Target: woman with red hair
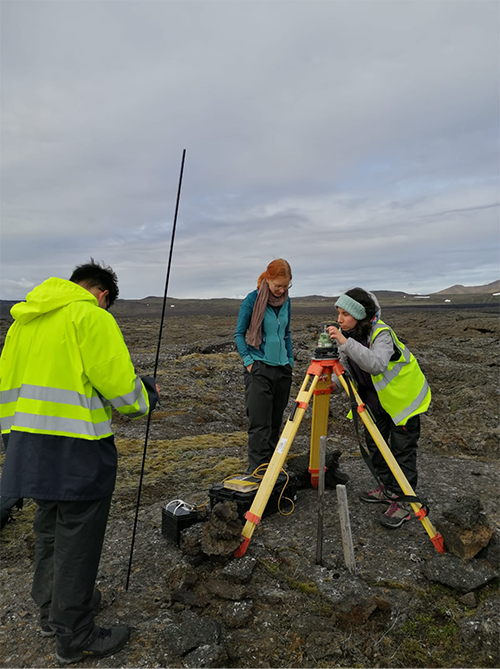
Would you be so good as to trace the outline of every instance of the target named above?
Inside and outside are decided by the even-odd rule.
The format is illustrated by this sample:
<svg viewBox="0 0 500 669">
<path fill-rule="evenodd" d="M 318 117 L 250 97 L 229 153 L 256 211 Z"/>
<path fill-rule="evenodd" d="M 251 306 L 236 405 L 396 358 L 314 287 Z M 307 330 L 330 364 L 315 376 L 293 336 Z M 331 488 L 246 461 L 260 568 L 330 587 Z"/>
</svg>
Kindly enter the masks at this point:
<svg viewBox="0 0 500 669">
<path fill-rule="evenodd" d="M 248 294 L 241 304 L 235 334 L 235 340 L 245 368 L 244 373 L 246 410 L 249 421 L 248 438 L 248 453 L 249 465 L 247 473 L 253 473 L 257 467 L 270 461 L 278 440 L 284 411 L 288 402 L 292 379 L 293 355 L 290 328 L 290 299 L 288 293 L 291 283 L 292 275 L 289 263 L 283 259 L 277 259 L 272 261 L 257 280 L 257 289 Z"/>
</svg>

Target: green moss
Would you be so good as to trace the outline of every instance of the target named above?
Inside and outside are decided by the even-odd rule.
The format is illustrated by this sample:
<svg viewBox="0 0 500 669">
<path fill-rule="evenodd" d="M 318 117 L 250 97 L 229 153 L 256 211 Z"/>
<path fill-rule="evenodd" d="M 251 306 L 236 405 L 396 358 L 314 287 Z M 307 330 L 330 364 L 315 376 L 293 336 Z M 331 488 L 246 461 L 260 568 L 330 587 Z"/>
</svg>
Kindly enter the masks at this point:
<svg viewBox="0 0 500 669">
<path fill-rule="evenodd" d="M 429 642 L 436 645 L 441 645 L 443 642 L 454 638 L 458 631 L 458 627 L 455 622 L 451 622 L 438 628 L 431 625 L 428 630 L 429 636 Z"/>
<path fill-rule="evenodd" d="M 151 414 L 151 422 L 159 422 L 173 416 L 184 415 L 188 413 L 187 409 L 178 409 L 174 410 L 158 410 Z"/>
<path fill-rule="evenodd" d="M 391 640 L 394 650 L 391 656 L 391 666 L 402 666 L 427 667 L 431 656 L 434 667 L 471 666 L 483 666 L 478 657 L 477 649 L 472 645 L 465 650 L 461 641 L 458 621 L 464 614 L 464 607 L 455 598 L 448 589 L 440 585 L 432 585 L 421 597 L 421 610 L 416 613 L 394 632 L 391 636 Z"/>
<path fill-rule="evenodd" d="M 231 475 L 242 473 L 246 467 L 245 463 L 242 459 L 233 457 L 224 457 L 221 462 L 209 468 L 200 471 L 200 475 L 207 478 L 214 479 L 220 478 L 221 480 Z M 222 455 L 218 458 L 221 459 Z"/>
<path fill-rule="evenodd" d="M 427 667 L 429 658 L 427 652 L 420 641 L 414 638 L 404 638 L 401 642 L 396 654 L 392 658 L 392 666 Z"/>
<path fill-rule="evenodd" d="M 427 606 L 427 612 L 417 619 L 421 626 L 419 631 L 428 636 L 429 643 L 434 649 L 433 659 L 437 658 L 437 666 L 491 666 L 491 658 L 481 655 L 481 647 L 473 643 L 465 647 L 460 636 L 459 621 L 475 614 L 477 609 L 469 609 L 457 600 L 457 593 L 440 584 L 434 584 L 429 588 L 426 596 L 421 603 Z M 499 583 L 493 583 L 487 585 L 478 592 L 480 607 L 486 600 L 498 597 Z"/>
<path fill-rule="evenodd" d="M 308 601 L 307 605 L 307 609 L 311 614 L 327 618 L 331 618 L 335 611 L 335 607 L 329 599 L 323 596 L 318 597 L 320 598 L 315 598 Z"/>
<path fill-rule="evenodd" d="M 180 479 L 185 476 L 185 462 L 189 460 L 189 481 L 194 484 L 198 483 L 205 485 L 207 480 L 221 480 L 227 476 L 245 471 L 246 462 L 233 454 L 247 443 L 247 433 L 237 432 L 228 434 L 218 433 L 185 437 L 174 440 L 158 440 L 149 442 L 147 450 L 144 473 L 144 482 L 146 486 L 162 481 L 168 476 Z M 119 463 L 116 490 L 119 492 L 128 490 L 131 485 L 136 486 L 141 470 L 144 444 L 139 440 L 117 439 L 117 448 L 119 456 Z"/>
<path fill-rule="evenodd" d="M 479 604 L 483 604 L 486 601 L 492 598 L 498 598 L 500 585 L 499 580 L 488 584 L 478 592 L 478 598 Z"/>
<path fill-rule="evenodd" d="M 36 505 L 31 499 L 24 500 L 23 508 L 18 510 L 16 508 L 13 512 L 13 521 L 6 524 L 2 530 L 0 537 L 0 545 L 4 548 L 12 548 L 25 541 L 27 536 L 33 535 L 33 522 L 36 509 Z"/>
<path fill-rule="evenodd" d="M 411 591 L 421 590 L 413 585 L 400 581 L 392 579 L 385 579 L 379 580 L 371 579 L 367 579 L 370 585 L 392 589 L 396 589 L 401 590 L 413 592 Z"/>
<path fill-rule="evenodd" d="M 286 577 L 287 582 L 290 588 L 298 591 L 308 595 L 318 595 L 319 591 L 317 585 L 313 582 L 305 582 L 297 581 L 288 577 Z"/>
<path fill-rule="evenodd" d="M 259 561 L 261 562 L 260 563 L 269 574 L 273 575 L 277 575 L 280 573 L 279 564 L 276 562 L 272 561 L 269 559 L 263 559 Z"/>
<path fill-rule="evenodd" d="M 344 669 L 348 665 L 342 664 L 337 664 L 337 662 L 333 662 L 329 660 L 321 660 L 315 664 L 313 669 Z M 366 669 L 366 665 L 356 662 L 353 664 L 349 664 L 349 669 Z"/>
</svg>

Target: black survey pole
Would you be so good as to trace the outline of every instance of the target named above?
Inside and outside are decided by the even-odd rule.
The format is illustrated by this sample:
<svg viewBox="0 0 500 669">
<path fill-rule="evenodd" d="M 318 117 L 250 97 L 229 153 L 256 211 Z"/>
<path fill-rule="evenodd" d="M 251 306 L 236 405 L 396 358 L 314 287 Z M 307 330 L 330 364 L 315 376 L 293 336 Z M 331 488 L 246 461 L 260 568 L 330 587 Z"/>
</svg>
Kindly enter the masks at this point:
<svg viewBox="0 0 500 669">
<path fill-rule="evenodd" d="M 184 165 L 186 150 L 184 149 L 182 154 L 182 158 L 180 172 L 177 195 L 168 262 L 163 302 L 159 333 L 157 347 L 155 363 L 153 375 L 156 381 L 162 334 L 166 305 L 168 287 L 175 235 L 182 183 Z M 148 439 L 151 417 L 151 413 L 148 413 L 145 438 L 137 499 L 135 516 L 128 568 L 126 584 L 126 590 L 128 590 L 130 579 L 135 539 L 142 486 L 143 480 Z"/>
</svg>

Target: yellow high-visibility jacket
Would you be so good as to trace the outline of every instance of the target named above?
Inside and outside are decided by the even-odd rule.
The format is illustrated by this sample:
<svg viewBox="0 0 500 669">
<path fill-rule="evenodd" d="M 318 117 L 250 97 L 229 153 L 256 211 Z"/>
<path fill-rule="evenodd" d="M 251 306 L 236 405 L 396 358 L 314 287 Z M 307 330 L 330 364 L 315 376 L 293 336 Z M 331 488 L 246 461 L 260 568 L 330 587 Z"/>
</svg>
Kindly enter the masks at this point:
<svg viewBox="0 0 500 669">
<path fill-rule="evenodd" d="M 372 381 L 380 402 L 385 411 L 389 414 L 396 425 L 405 425 L 410 418 L 427 410 L 431 400 L 431 392 L 427 381 L 417 361 L 411 352 L 397 337 L 393 330 L 379 319 L 373 326 L 371 334 L 371 345 L 379 334 L 383 331 L 389 331 L 393 341 L 395 351 L 399 351 L 399 356 L 391 358 L 387 368 L 381 374 L 371 375 Z"/>
<path fill-rule="evenodd" d="M 390 416 L 394 424 L 404 426 L 410 418 L 426 411 L 429 407 L 431 399 L 431 389 L 416 359 L 411 352 L 398 338 L 392 328 L 379 319 L 372 325 L 369 341 L 369 347 L 349 336 L 346 343 L 339 346 L 340 358 L 343 365 L 352 372 L 351 362 L 370 377 L 380 405 Z M 338 380 L 333 379 L 337 385 L 341 385 Z M 352 418 L 351 411 L 347 417 Z"/>
<path fill-rule="evenodd" d="M 136 376 L 132 362 L 121 332 L 113 316 L 99 306 L 94 295 L 75 283 L 57 278 L 50 278 L 28 294 L 26 301 L 17 304 L 10 310 L 15 321 L 8 333 L 0 360 L 0 425 L 7 450 L 2 481 L 2 493 L 46 499 L 92 499 L 102 497 L 111 492 L 116 474 L 116 456 L 111 425 L 112 406 L 121 414 L 134 418 L 148 414 L 150 407 L 149 395 L 141 379 Z M 45 485 L 39 480 L 45 476 L 48 480 Z M 109 473 L 103 475 L 102 467 Z"/>
</svg>

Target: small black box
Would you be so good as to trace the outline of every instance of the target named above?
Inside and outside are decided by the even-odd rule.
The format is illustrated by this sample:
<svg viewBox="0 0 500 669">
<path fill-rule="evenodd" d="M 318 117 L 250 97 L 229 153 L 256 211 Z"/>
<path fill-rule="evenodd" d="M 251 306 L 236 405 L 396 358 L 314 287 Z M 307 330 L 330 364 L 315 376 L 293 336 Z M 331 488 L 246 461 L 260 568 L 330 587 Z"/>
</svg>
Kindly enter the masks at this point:
<svg viewBox="0 0 500 669">
<path fill-rule="evenodd" d="M 209 496 L 212 509 L 217 502 L 232 501 L 237 502 L 238 516 L 244 522 L 246 522 L 245 515 L 252 505 L 257 491 L 245 492 L 236 491 L 224 488 L 223 483 L 212 485 L 209 491 Z M 281 471 L 272 491 L 264 511 L 263 518 L 278 511 L 278 504 L 281 493 L 286 482 L 286 475 Z M 292 511 L 291 499 L 294 503 L 297 497 L 296 479 L 294 473 L 288 472 L 289 478 L 288 482 L 281 498 L 281 510 L 286 513 Z"/>
<path fill-rule="evenodd" d="M 197 510 L 181 500 L 173 500 L 165 505 L 162 509 L 162 535 L 178 544 L 180 540 L 180 532 L 195 523 L 201 520 Z"/>
</svg>

